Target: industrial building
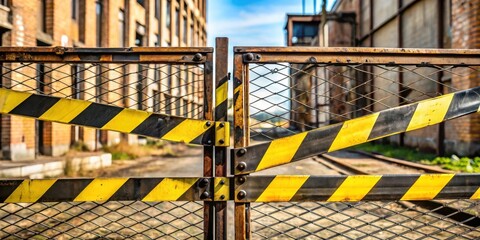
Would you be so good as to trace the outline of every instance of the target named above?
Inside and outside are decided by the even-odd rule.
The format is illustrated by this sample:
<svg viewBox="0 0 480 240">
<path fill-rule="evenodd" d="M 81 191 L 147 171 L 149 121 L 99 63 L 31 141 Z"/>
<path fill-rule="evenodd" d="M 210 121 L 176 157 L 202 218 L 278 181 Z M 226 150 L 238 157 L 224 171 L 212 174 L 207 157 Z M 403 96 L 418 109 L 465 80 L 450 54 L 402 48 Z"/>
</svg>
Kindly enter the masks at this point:
<svg viewBox="0 0 480 240">
<path fill-rule="evenodd" d="M 374 0 L 336 0 L 331 11 L 310 15 L 289 15 L 286 26 L 287 36 L 286 42 L 288 46 L 352 47 L 435 48 L 476 49 L 480 48 L 480 1 L 454 0 L 394 0 L 390 1 Z M 298 88 L 290 93 L 296 101 L 292 101 L 292 125 L 305 122 L 310 126 L 316 127 L 364 115 L 366 108 L 354 109 L 342 102 L 355 98 L 346 94 L 344 90 L 348 87 L 364 92 L 374 88 L 389 89 L 391 97 L 384 91 L 376 91 L 367 96 L 372 99 L 362 104 L 370 106 L 370 112 L 384 110 L 386 106 L 396 106 L 407 103 L 401 101 L 406 98 L 420 100 L 449 92 L 453 89 L 461 90 L 477 86 L 480 82 L 480 72 L 477 68 L 461 74 L 454 74 L 454 70 L 443 69 L 438 71 L 428 66 L 416 73 L 412 70 L 383 73 L 381 69 L 365 68 L 352 69 L 358 74 L 351 77 L 360 83 L 368 80 L 360 72 L 366 72 L 372 78 L 372 84 L 349 86 L 352 82 L 341 76 L 330 77 L 321 72 L 314 73 L 320 79 L 330 78 L 335 86 L 329 88 L 324 85 L 313 89 L 308 86 L 316 86 L 314 80 L 299 74 L 291 83 L 301 81 L 306 88 Z M 423 129 L 390 137 L 389 142 L 443 154 L 476 155 L 480 154 L 480 116 L 476 114 Z M 416 82 L 422 74 L 431 77 L 431 82 L 416 87 Z M 335 99 L 306 97 L 316 90 L 312 96 L 324 96 L 326 92 L 343 100 L 335 102 Z M 414 97 L 411 90 L 404 86 L 413 85 L 417 92 L 424 92 Z M 339 67 L 330 67 L 331 72 L 342 72 L 347 71 Z M 397 81 L 398 84 L 382 80 L 382 78 Z M 304 101 L 311 108 L 305 109 Z M 357 105 L 363 99 L 356 99 Z"/>
<path fill-rule="evenodd" d="M 207 41 L 206 22 L 206 0 L 28 0 L 1 0 L 0 5 L 0 23 L 1 43 L 2 47 L 33 46 L 94 47 L 172 47 L 205 46 Z M 46 64 L 38 64 L 29 68 L 24 67 L 13 72 L 8 70 L 21 65 L 2 65 L 2 85 L 20 90 L 91 100 L 95 98 L 97 102 L 145 110 L 190 117 L 200 114 L 202 95 L 190 96 L 189 92 L 200 86 L 180 87 L 180 80 L 186 81 L 194 76 L 196 72 L 181 71 L 179 66 L 136 65 L 130 64 L 117 69 L 115 65 L 95 66 L 84 64 L 58 66 Z M 1 155 L 3 159 L 18 160 L 31 160 L 41 156 L 59 156 L 67 152 L 71 146 L 80 142 L 92 150 L 98 150 L 103 146 L 125 141 L 132 143 L 138 142 L 139 137 L 123 134 L 36 120 L 14 116 L 1 116 Z M 57 84 L 73 86 L 54 93 L 48 92 Z M 13 86 L 15 82 L 23 81 L 22 86 Z M 44 86 L 52 79 L 56 80 L 48 87 Z M 121 88 L 127 85 L 141 90 L 135 92 L 135 88 Z M 62 72 L 70 77 L 61 77 Z M 161 86 L 169 86 L 163 90 Z"/>
</svg>

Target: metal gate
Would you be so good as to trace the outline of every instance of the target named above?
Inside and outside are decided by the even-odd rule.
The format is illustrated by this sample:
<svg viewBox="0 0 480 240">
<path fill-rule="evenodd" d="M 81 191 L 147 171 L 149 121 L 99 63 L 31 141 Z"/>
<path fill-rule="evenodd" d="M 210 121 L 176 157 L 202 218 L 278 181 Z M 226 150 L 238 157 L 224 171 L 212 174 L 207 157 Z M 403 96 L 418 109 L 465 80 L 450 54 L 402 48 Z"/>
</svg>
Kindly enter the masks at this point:
<svg viewBox="0 0 480 240">
<path fill-rule="evenodd" d="M 270 48 L 234 47 L 232 145 L 228 118 L 228 41 L 224 38 L 217 38 L 213 65 L 213 48 L 136 48 L 120 49 L 44 48 L 2 48 L 0 54 L 3 80 L 0 92 L 0 113 L 99 129 L 100 138 L 108 130 L 203 146 L 203 176 L 183 178 L 123 178 L 1 179 L 0 236 L 4 238 L 79 238 L 83 239 L 158 238 L 187 239 L 192 238 L 221 239 L 298 238 L 315 239 L 475 239 L 480 237 L 479 225 L 480 174 L 369 175 L 329 176 L 321 174 L 295 175 L 295 169 L 280 166 L 321 154 L 388 137 L 392 141 L 403 141 L 418 138 L 413 130 L 439 133 L 433 137 L 440 139 L 445 132 L 445 121 L 478 112 L 480 105 L 480 86 L 462 90 L 451 79 L 461 79 L 480 72 L 480 52 L 476 50 L 458 50 L 326 48 Z M 229 227 L 232 217 L 235 229 Z"/>
</svg>

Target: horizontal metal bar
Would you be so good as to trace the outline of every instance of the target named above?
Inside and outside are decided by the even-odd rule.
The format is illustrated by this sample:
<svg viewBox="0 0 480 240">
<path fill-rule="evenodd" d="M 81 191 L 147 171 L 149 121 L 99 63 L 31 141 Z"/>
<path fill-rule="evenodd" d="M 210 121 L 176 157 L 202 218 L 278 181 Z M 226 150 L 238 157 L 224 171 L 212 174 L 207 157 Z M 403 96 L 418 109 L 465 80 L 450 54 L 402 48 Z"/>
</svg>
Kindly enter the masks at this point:
<svg viewBox="0 0 480 240">
<path fill-rule="evenodd" d="M 149 202 L 166 201 L 207 201 L 212 199 L 209 192 L 211 188 L 211 179 L 205 178 L 80 178 L 78 179 L 37 179 L 15 180 L 0 180 L 0 202 L 9 203 L 48 202 L 73 202 L 96 201 L 129 201 L 133 200 Z"/>
<path fill-rule="evenodd" d="M 41 120 L 96 128 L 104 130 L 109 130 L 157 138 L 170 141 L 187 143 L 201 145 L 215 145 L 215 134 L 225 139 L 229 139 L 229 131 L 215 131 L 215 123 L 207 120 L 199 120 L 154 113 L 133 109 L 103 104 L 77 99 L 70 99 L 44 95 L 35 94 L 0 88 L 0 113 L 29 117 Z M 218 145 L 223 146 L 229 142 L 225 141 Z M 221 121 L 216 124 L 220 125 Z M 224 125 L 228 126 L 225 122 Z"/>
<path fill-rule="evenodd" d="M 422 174 L 420 175 L 370 175 L 336 176 L 283 175 L 271 176 L 239 176 L 235 178 L 235 201 L 240 202 L 291 202 L 314 201 L 343 202 L 389 200 L 407 200 L 411 201 L 439 199 L 465 199 L 480 200 L 480 174 Z"/>
<path fill-rule="evenodd" d="M 206 62 L 206 54 L 213 52 L 213 48 L 168 48 L 154 47 L 112 48 L 77 48 L 55 47 L 0 47 L 0 62 L 38 62 L 61 63 L 155 63 L 198 64 Z"/>
<path fill-rule="evenodd" d="M 234 160 L 235 174 L 243 174 L 257 171 L 277 166 L 327 152 L 331 152 L 400 133 L 419 129 L 445 121 L 478 112 L 480 108 L 480 87 L 474 88 L 444 95 L 415 103 L 393 108 L 328 126 L 263 143 L 243 148 L 232 149 L 232 156 Z"/>
<path fill-rule="evenodd" d="M 280 62 L 299 63 L 347 64 L 373 64 L 392 65 L 396 64 L 409 65 L 480 65 L 480 50 L 476 49 L 425 49 L 403 48 L 342 48 L 334 47 L 330 48 L 310 47 L 234 47 L 235 54 L 245 54 L 243 59 L 245 63 L 276 63 Z"/>
</svg>

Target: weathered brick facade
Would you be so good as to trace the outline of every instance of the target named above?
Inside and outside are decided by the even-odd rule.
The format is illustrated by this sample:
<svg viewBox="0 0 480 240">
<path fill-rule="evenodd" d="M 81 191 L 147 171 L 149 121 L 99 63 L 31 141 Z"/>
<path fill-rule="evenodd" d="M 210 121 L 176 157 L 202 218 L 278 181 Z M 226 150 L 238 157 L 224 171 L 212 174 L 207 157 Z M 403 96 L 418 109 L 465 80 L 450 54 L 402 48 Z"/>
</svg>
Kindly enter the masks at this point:
<svg viewBox="0 0 480 240">
<path fill-rule="evenodd" d="M 1 46 L 54 46 L 77 47 L 124 47 L 135 46 L 136 35 L 140 26 L 144 33 L 142 46 L 206 46 L 206 0 L 114 0 L 10 0 L 7 5 L 0 5 L 0 31 L 2 35 Z M 110 144 L 117 143 L 122 139 L 135 143 L 137 136 L 127 136 L 114 132 L 100 132 L 94 129 L 77 127 L 55 123 L 43 122 L 32 119 L 3 115 L 1 123 L 1 151 L 4 159 L 19 160 L 35 159 L 39 155 L 59 156 L 65 153 L 75 141 L 81 140 L 92 150 L 98 149 L 103 144 Z M 29 91 L 38 87 L 35 79 L 27 79 L 17 72 L 5 74 L 2 80 L 3 85 L 8 86 L 10 77 L 21 82 L 23 78 L 26 87 L 17 86 L 13 89 Z M 44 76 L 45 83 L 52 79 L 65 79 L 60 82 L 52 82 L 52 89 L 62 89 L 61 85 L 67 85 L 72 84 L 70 78 L 61 77 L 62 72 L 71 72 L 70 66 L 66 65 L 58 70 Z M 122 93 L 113 90 L 104 96 L 111 102 Z M 94 73 L 85 72 L 86 84 L 95 84 Z M 110 89 L 120 89 L 121 82 L 112 82 L 104 85 Z M 71 95 L 71 88 L 65 89 L 53 95 L 62 96 Z M 97 16 L 100 11 L 100 18 L 101 36 L 97 36 Z M 118 78 L 118 73 L 109 72 L 107 77 L 111 79 Z M 166 14 L 167 4 L 170 4 L 170 15 Z M 167 29 L 167 16 L 170 16 L 170 27 Z M 89 94 L 95 94 L 94 87 L 91 87 Z M 52 69 L 56 64 L 44 65 Z M 24 71 L 35 71 L 35 69 L 25 69 Z M 183 27 L 188 25 L 188 29 L 184 31 Z M 175 28 L 179 27 L 178 36 Z M 177 10 L 179 18 L 175 18 Z M 16 62 L 9 67 L 15 67 Z M 117 105 L 122 106 L 120 100 Z M 43 90 L 48 93 L 48 89 Z"/>
</svg>

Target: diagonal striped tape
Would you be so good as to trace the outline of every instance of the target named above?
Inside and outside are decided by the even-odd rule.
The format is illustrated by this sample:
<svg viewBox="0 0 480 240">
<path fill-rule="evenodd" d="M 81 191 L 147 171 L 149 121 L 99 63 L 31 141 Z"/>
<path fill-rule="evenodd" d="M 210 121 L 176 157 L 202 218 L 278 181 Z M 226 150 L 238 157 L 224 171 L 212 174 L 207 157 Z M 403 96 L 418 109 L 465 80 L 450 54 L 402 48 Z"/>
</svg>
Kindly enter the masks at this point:
<svg viewBox="0 0 480 240">
<path fill-rule="evenodd" d="M 33 202 L 73 202 L 96 201 L 198 201 L 203 200 L 208 201 L 213 200 L 210 198 L 202 199 L 201 194 L 209 189 L 208 185 L 204 186 L 198 183 L 201 178 L 95 178 L 91 179 L 87 178 L 73 179 L 70 179 L 9 180 L 0 180 L 0 202 L 12 203 Z"/>
<path fill-rule="evenodd" d="M 240 167 L 235 167 L 235 174 L 243 174 L 257 171 L 300 160 L 307 157 L 346 148 L 363 143 L 403 132 L 411 131 L 469 114 L 478 112 L 480 105 L 480 87 L 478 87 L 406 105 L 382 111 L 376 113 L 309 131 L 248 147 L 244 151 L 240 149 L 232 149 L 232 155 L 236 166 L 242 163 Z"/>
<path fill-rule="evenodd" d="M 208 121 L 190 119 L 160 114 L 156 114 L 144 111 L 107 105 L 76 99 L 68 99 L 51 96 L 39 95 L 0 88 L 0 113 L 31 117 L 43 120 L 76 125 L 91 127 L 158 138 L 171 141 L 202 145 L 210 145 L 208 142 L 214 143 L 213 139 L 215 135 L 213 127 L 214 124 L 208 124 Z M 227 131 L 226 133 L 225 139 L 229 138 Z"/>
<path fill-rule="evenodd" d="M 480 174 L 421 174 L 419 175 L 366 175 L 344 176 L 320 176 L 298 175 L 256 176 L 242 176 L 245 181 L 239 181 L 237 176 L 235 183 L 235 201 L 240 202 L 284 202 L 291 201 L 298 202 L 313 201 L 346 202 L 388 200 L 422 200 L 445 199 L 479 199 Z M 239 191 L 243 191 L 240 198 Z"/>
</svg>

